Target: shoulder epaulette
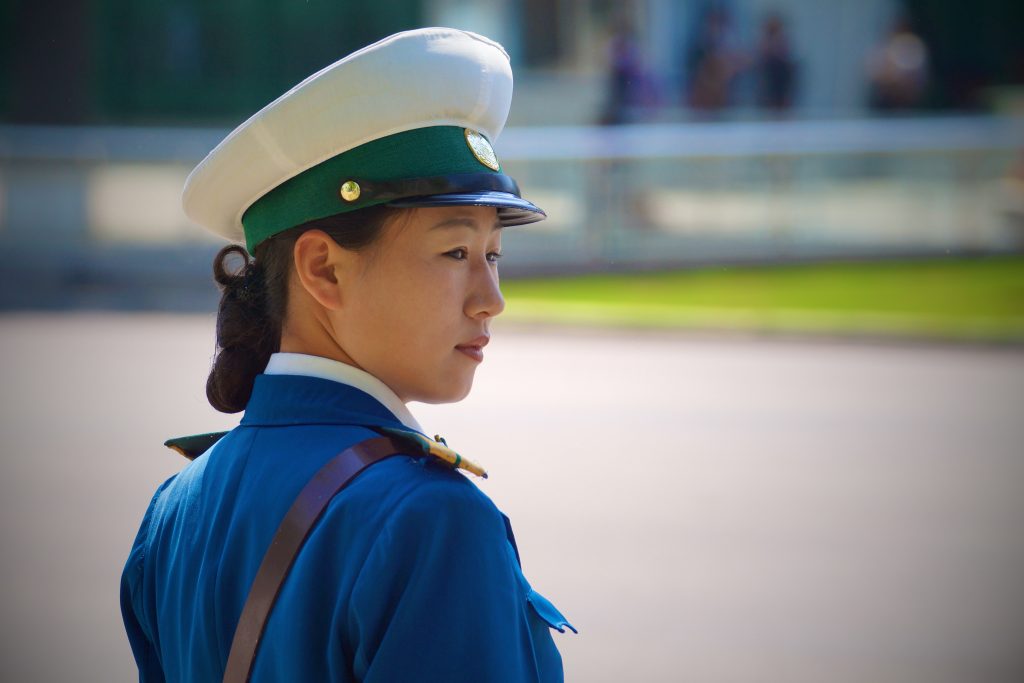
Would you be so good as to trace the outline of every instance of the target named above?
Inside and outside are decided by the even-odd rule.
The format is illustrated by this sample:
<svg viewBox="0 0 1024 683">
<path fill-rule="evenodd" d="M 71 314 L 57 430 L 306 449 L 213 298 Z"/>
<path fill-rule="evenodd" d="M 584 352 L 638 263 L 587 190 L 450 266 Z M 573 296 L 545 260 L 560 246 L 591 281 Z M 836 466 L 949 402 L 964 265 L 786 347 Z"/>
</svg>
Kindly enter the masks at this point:
<svg viewBox="0 0 1024 683">
<path fill-rule="evenodd" d="M 488 478 L 488 474 L 482 467 L 462 456 L 452 449 L 448 447 L 443 437 L 437 436 L 432 440 L 416 431 L 383 427 L 374 427 L 375 431 L 400 438 L 419 448 L 423 454 L 436 457 L 456 468 L 465 470 L 483 478 Z"/>
<path fill-rule="evenodd" d="M 172 438 L 164 442 L 164 445 L 182 455 L 188 459 L 193 460 L 211 447 L 224 436 L 228 433 L 226 432 L 215 432 Z"/>
<path fill-rule="evenodd" d="M 438 435 L 432 440 L 415 431 L 382 427 L 377 427 L 376 431 L 402 439 L 424 454 L 436 457 L 455 468 L 464 470 L 483 478 L 488 478 L 487 472 L 480 466 L 448 447 L 443 438 Z M 211 447 L 228 432 L 214 432 L 173 438 L 165 441 L 164 445 L 192 461 Z"/>
</svg>

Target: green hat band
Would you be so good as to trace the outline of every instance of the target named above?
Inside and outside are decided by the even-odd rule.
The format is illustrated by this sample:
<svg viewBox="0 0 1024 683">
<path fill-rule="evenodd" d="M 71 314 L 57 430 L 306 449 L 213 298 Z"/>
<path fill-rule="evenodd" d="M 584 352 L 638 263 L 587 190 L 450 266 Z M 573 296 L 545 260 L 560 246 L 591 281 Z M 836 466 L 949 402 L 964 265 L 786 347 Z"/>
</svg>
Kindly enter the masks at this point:
<svg viewBox="0 0 1024 683">
<path fill-rule="evenodd" d="M 258 244 L 275 234 L 310 221 L 385 203 L 392 199 L 376 197 L 370 192 L 361 192 L 358 181 L 387 181 L 465 174 L 482 174 L 503 175 L 486 141 L 481 146 L 479 133 L 455 126 L 435 126 L 406 131 L 375 140 L 337 155 L 289 179 L 261 197 L 246 210 L 242 217 L 247 249 L 252 252 Z"/>
</svg>

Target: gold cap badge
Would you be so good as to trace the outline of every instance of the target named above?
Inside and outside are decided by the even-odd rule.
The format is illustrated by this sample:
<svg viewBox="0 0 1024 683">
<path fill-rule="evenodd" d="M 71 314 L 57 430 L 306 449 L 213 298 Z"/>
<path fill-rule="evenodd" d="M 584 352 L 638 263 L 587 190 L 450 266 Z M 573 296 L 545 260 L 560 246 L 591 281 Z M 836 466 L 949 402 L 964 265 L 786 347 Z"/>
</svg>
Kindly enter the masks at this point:
<svg viewBox="0 0 1024 683">
<path fill-rule="evenodd" d="M 499 163 L 492 147 L 487 139 L 477 131 L 467 128 L 465 131 L 465 138 L 470 149 L 477 160 L 482 164 L 495 171 L 500 171 Z"/>
</svg>

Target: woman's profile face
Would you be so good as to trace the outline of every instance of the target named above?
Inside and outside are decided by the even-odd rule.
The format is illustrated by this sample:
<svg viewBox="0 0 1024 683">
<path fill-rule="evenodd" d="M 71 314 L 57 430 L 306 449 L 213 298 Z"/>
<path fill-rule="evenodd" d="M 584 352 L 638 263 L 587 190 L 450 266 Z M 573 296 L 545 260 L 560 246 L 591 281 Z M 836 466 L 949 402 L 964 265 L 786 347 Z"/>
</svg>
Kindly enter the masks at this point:
<svg viewBox="0 0 1024 683">
<path fill-rule="evenodd" d="M 404 401 L 439 403 L 459 400 L 468 395 L 476 369 L 484 357 L 481 345 L 486 343 L 491 319 L 504 311 L 504 300 L 500 292 L 497 264 L 501 246 L 501 231 L 495 208 L 477 206 L 408 209 L 386 225 L 378 241 L 369 249 L 359 252 L 357 266 L 339 281 L 343 306 L 331 317 L 337 344 L 360 367 L 384 382 Z"/>
</svg>

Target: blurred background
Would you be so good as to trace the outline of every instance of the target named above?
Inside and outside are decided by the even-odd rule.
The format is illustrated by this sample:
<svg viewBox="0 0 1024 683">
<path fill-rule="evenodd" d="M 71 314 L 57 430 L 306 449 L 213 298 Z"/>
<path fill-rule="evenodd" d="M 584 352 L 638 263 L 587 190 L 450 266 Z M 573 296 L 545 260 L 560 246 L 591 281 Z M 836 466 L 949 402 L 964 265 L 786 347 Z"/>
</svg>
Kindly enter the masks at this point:
<svg viewBox="0 0 1024 683">
<path fill-rule="evenodd" d="M 4 680 L 130 680 L 135 673 L 116 604 L 119 570 L 152 490 L 184 463 L 159 443 L 171 436 L 231 427 L 238 417 L 215 414 L 203 397 L 217 298 L 209 267 L 220 242 L 183 217 L 179 197 L 187 172 L 234 126 L 314 71 L 387 34 L 419 26 L 446 25 L 481 32 L 507 46 L 517 79 L 509 125 L 494 147 L 506 170 L 551 218 L 505 234 L 502 274 L 508 305 L 472 396 L 458 406 L 416 406 L 414 413 L 493 473 L 482 486 L 514 521 L 528 576 L 581 629 L 578 637 L 555 634 L 571 681 L 1024 681 L 1024 150 L 1024 4 L 1007 0 L 633 0 L 470 0 L 139 2 L 116 0 L 4 0 L 0 5 L 0 538 L 0 677 Z"/>
</svg>

